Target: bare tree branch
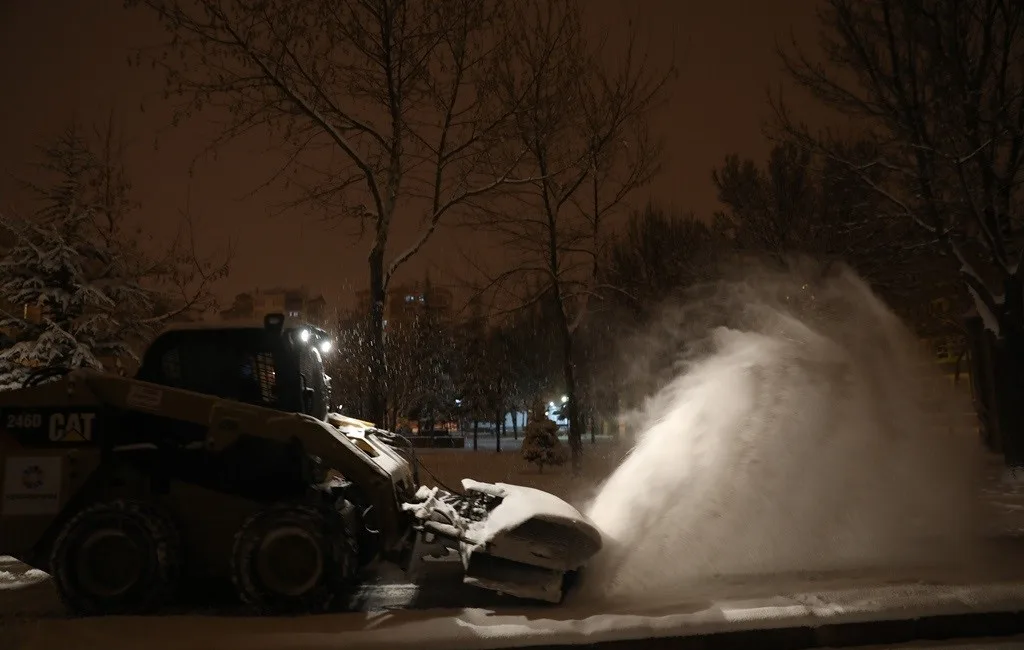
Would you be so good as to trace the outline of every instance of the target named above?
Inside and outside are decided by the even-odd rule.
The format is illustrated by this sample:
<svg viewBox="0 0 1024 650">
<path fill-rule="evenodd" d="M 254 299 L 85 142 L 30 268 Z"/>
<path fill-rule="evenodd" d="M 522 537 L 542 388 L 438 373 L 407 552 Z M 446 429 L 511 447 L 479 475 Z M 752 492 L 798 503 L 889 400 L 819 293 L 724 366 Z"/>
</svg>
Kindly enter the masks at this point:
<svg viewBox="0 0 1024 650">
<path fill-rule="evenodd" d="M 127 0 L 153 11 L 168 28 L 172 38 L 156 61 L 166 73 L 169 89 L 184 99 L 178 120 L 211 106 L 230 117 L 215 146 L 255 128 L 268 128 L 285 151 L 285 164 L 299 190 L 298 202 L 309 202 L 333 221 L 355 221 L 370 237 L 367 246 L 373 349 L 383 355 L 383 306 L 389 282 L 405 263 L 418 253 L 450 213 L 461 211 L 470 201 L 500 192 L 505 186 L 529 182 L 516 174 L 520 151 L 507 137 L 523 103 L 536 84 L 526 78 L 514 97 L 500 91 L 494 74 L 516 54 L 515 40 L 507 28 L 508 7 L 499 0 L 454 0 L 439 3 L 426 0 L 315 0 L 298 4 L 284 0 Z M 421 225 L 413 245 L 388 257 L 392 231 L 405 219 Z M 380 399 L 368 405 L 370 418 L 384 412 Z"/>
<path fill-rule="evenodd" d="M 565 393 L 568 399 L 569 435 L 576 470 L 581 463 L 579 393 L 574 337 L 587 316 L 589 301 L 596 295 L 607 219 L 657 173 L 660 147 L 647 131 L 647 118 L 673 76 L 673 68 L 663 71 L 649 61 L 630 30 L 618 64 L 610 67 L 600 64 L 598 53 L 584 36 L 579 3 L 574 0 L 557 0 L 553 2 L 524 2 L 517 6 L 509 23 L 518 31 L 512 55 L 496 70 L 495 81 L 506 103 L 519 106 L 510 134 L 524 152 L 515 163 L 524 182 L 506 189 L 501 208 L 479 209 L 472 222 L 500 238 L 504 255 L 513 259 L 509 268 L 489 277 L 484 287 L 505 298 L 505 313 L 514 313 L 548 299 L 557 322 Z"/>
<path fill-rule="evenodd" d="M 821 14 L 824 63 L 814 62 L 797 48 L 779 54 L 794 80 L 828 105 L 860 120 L 874 135 L 880 151 L 875 164 L 888 170 L 884 183 L 870 177 L 872 165 L 844 161 L 830 135 L 814 135 L 791 119 L 780 103 L 776 104 L 777 127 L 791 138 L 845 166 L 926 234 L 935 250 L 958 261 L 962 284 L 974 294 L 979 312 L 989 312 L 995 321 L 1002 313 L 1003 286 L 1021 272 L 1019 189 L 1021 166 L 1024 162 L 1024 69 L 1020 65 L 1024 51 L 1024 4 L 999 0 L 962 0 L 940 3 L 911 0 L 828 0 Z"/>
</svg>

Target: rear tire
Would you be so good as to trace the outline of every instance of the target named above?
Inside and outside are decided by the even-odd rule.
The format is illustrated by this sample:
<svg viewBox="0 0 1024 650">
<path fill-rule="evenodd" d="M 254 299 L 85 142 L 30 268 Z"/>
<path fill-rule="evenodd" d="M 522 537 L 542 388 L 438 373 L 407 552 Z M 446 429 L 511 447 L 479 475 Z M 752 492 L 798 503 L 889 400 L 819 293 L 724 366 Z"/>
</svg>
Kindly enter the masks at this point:
<svg viewBox="0 0 1024 650">
<path fill-rule="evenodd" d="M 358 547 L 350 511 L 338 513 L 297 505 L 282 505 L 258 512 L 246 521 L 236 535 L 232 557 L 232 579 L 241 601 L 257 613 L 274 615 L 324 612 L 339 607 L 355 585 L 358 569 Z"/>
<path fill-rule="evenodd" d="M 49 567 L 61 599 L 70 610 L 82 615 L 135 614 L 150 612 L 168 603 L 175 595 L 182 575 L 183 555 L 178 530 L 170 518 L 155 506 L 133 500 L 117 500 L 93 504 L 72 517 L 64 526 L 52 546 Z"/>
</svg>

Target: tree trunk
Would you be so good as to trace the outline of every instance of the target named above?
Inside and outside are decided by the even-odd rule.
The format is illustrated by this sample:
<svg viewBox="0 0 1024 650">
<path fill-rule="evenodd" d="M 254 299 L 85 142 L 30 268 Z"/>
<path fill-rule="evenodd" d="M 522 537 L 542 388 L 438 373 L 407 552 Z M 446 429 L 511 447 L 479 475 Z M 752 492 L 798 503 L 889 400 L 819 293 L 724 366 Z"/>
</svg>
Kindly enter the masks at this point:
<svg viewBox="0 0 1024 650">
<path fill-rule="evenodd" d="M 619 441 L 619 420 L 622 409 L 622 401 L 621 386 L 617 377 L 612 380 L 610 399 L 610 408 L 606 409 L 606 414 L 605 421 L 608 429 L 607 432 L 615 443 Z"/>
<path fill-rule="evenodd" d="M 571 335 L 567 331 L 563 344 L 563 348 L 566 359 L 563 365 L 563 373 L 568 401 L 567 417 L 568 421 L 567 432 L 571 455 L 571 466 L 574 475 L 578 475 L 582 469 L 582 442 L 579 416 L 580 412 L 576 402 L 576 385 L 575 368 L 572 358 L 573 349 Z"/>
<path fill-rule="evenodd" d="M 495 417 L 495 430 L 496 450 L 497 454 L 501 452 L 501 446 L 502 424 L 501 420 L 503 420 L 502 416 L 502 412 L 499 410 Z"/>
<path fill-rule="evenodd" d="M 1001 372 L 997 372 L 996 406 L 1003 453 L 1006 465 L 1015 468 L 1024 467 L 1024 451 L 1021 444 L 1021 435 L 1024 424 L 1024 415 L 1019 397 L 1019 387 L 1024 376 L 1024 341 L 1019 333 L 1006 332 L 1003 343 L 998 353 L 1001 357 L 997 363 L 997 367 Z"/>
<path fill-rule="evenodd" d="M 589 415 L 589 422 L 590 436 L 591 444 L 596 444 L 596 435 L 597 419 L 595 414 L 592 410 Z"/>
<path fill-rule="evenodd" d="M 479 421 L 474 418 L 473 423 L 473 450 L 476 451 L 478 450 L 478 441 Z"/>
<path fill-rule="evenodd" d="M 966 321 L 970 344 L 972 398 L 985 444 L 991 451 L 1002 454 L 1006 465 L 1015 469 L 1024 466 L 1024 402 L 1019 397 L 1019 388 L 1024 380 L 1024 324 L 1021 312 L 1021 288 L 1019 283 L 1009 278 L 1004 285 L 1006 300 L 999 316 L 998 333 L 987 330 L 985 320 L 980 314 Z"/>
<path fill-rule="evenodd" d="M 997 366 L 996 361 L 1000 348 L 994 334 L 986 329 L 981 316 L 972 316 L 965 321 L 969 347 L 967 357 L 969 364 L 968 368 L 973 408 L 979 420 L 981 437 L 984 444 L 989 451 L 1000 455 L 1004 454 L 1003 443 L 997 409 L 993 400 L 998 383 Z"/>
<path fill-rule="evenodd" d="M 574 475 L 580 475 L 582 468 L 582 432 L 580 428 L 579 415 L 580 410 L 577 403 L 577 386 L 573 339 L 573 334 L 566 314 L 560 289 L 557 282 L 552 285 L 555 292 L 556 303 L 559 307 L 557 311 L 563 351 L 563 380 L 565 385 L 567 401 L 567 417 L 568 421 L 567 432 L 571 455 L 571 467 Z"/>
<path fill-rule="evenodd" d="M 580 441 L 580 445 L 582 449 L 582 437 L 586 434 L 588 423 L 588 414 L 585 408 L 579 407 L 576 412 L 578 421 L 576 428 Z"/>
<path fill-rule="evenodd" d="M 997 403 L 1001 402 L 1000 415 L 1000 428 L 1003 434 L 1004 453 L 1006 464 L 1015 468 L 1024 467 L 1024 402 L 1019 397 L 1020 386 L 1024 386 L 1024 289 L 1018 279 L 1012 276 L 1005 281 L 1005 298 L 1003 314 L 1000 325 L 1003 342 L 1003 355 L 1002 363 L 1004 370 Z"/>
<path fill-rule="evenodd" d="M 518 414 L 517 407 L 514 406 L 512 410 L 512 425 L 514 440 L 518 440 Z"/>
<path fill-rule="evenodd" d="M 384 249 L 374 247 L 369 256 L 369 269 L 370 279 L 369 290 L 370 298 L 369 357 L 370 364 L 368 395 L 365 418 L 373 422 L 384 423 L 386 403 L 384 375 L 386 364 L 384 349 L 384 309 L 386 297 L 386 288 L 384 284 Z"/>
</svg>

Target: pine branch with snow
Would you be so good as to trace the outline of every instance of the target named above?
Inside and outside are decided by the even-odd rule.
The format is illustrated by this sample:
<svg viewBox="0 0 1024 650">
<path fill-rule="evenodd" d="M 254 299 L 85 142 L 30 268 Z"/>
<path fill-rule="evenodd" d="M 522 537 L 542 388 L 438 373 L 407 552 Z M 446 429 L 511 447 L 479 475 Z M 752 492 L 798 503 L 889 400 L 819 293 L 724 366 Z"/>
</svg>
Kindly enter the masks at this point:
<svg viewBox="0 0 1024 650">
<path fill-rule="evenodd" d="M 105 369 L 109 365 L 137 359 L 136 350 L 145 344 L 162 321 L 158 308 L 169 301 L 157 282 L 161 266 L 144 255 L 127 232 L 123 221 L 130 206 L 122 171 L 109 156 L 97 156 L 87 143 L 74 129 L 66 131 L 52 147 L 44 149 L 41 169 L 51 182 L 27 184 L 40 201 L 40 208 L 30 216 L 0 215 L 0 235 L 7 244 L 0 266 L 0 327 L 10 339 L 0 352 L 0 388 L 17 387 L 33 368 L 52 367 Z"/>
</svg>

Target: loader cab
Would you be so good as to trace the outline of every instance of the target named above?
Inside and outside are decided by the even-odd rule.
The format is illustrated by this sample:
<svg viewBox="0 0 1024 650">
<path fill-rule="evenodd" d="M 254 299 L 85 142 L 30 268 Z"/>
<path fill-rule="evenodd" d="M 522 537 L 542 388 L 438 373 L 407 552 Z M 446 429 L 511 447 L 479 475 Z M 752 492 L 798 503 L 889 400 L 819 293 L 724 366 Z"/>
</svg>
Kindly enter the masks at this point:
<svg viewBox="0 0 1024 650">
<path fill-rule="evenodd" d="M 324 330 L 299 322 L 290 321 L 280 314 L 271 314 L 261 323 L 188 324 L 167 330 L 158 336 L 147 349 L 136 377 L 141 380 L 288 412 L 298 412 L 325 419 L 329 409 L 330 383 L 324 368 L 324 356 L 330 352 L 330 338 Z"/>
</svg>

